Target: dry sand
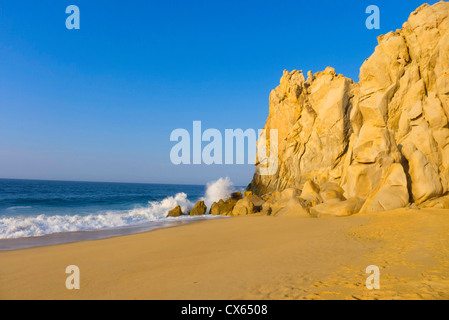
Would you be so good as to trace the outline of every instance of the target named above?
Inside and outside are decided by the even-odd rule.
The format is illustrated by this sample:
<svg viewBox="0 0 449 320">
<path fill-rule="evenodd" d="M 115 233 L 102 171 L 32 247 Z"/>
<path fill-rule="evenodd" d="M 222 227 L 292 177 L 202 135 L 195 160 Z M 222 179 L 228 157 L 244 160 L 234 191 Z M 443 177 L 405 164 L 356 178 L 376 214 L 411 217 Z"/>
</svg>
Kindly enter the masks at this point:
<svg viewBox="0 0 449 320">
<path fill-rule="evenodd" d="M 341 218 L 325 218 L 319 219 L 252 216 L 214 220 L 140 234 L 92 241 L 4 252 L 0 252 L 0 299 L 449 299 L 449 210 L 402 210 Z M 78 265 L 81 275 L 81 290 L 67 290 L 65 286 L 67 265 Z M 369 290 L 364 286 L 368 275 L 364 271 L 368 265 L 380 266 L 380 290 Z"/>
</svg>

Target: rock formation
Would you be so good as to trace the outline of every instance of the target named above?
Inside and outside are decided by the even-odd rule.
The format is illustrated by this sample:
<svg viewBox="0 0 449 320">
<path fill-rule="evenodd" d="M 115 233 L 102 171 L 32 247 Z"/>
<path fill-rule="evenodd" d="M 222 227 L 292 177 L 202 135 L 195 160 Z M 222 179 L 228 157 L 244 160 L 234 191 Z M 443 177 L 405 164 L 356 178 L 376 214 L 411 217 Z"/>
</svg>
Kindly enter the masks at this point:
<svg viewBox="0 0 449 320">
<path fill-rule="evenodd" d="M 223 201 L 221 198 L 218 202 L 214 202 L 211 206 L 210 213 L 212 215 L 230 215 L 228 214 L 233 212 L 232 211 L 237 201 Z"/>
<path fill-rule="evenodd" d="M 190 212 L 190 216 L 195 216 L 202 215 L 206 214 L 207 208 L 204 202 L 205 201 L 198 201 Z"/>
<path fill-rule="evenodd" d="M 174 208 L 175 209 L 170 210 L 167 216 L 168 217 L 178 217 L 182 215 L 183 215 L 183 213 L 181 207 L 179 205 Z"/>
<path fill-rule="evenodd" d="M 235 192 L 230 195 L 230 197 L 226 201 L 222 200 L 222 199 L 217 202 L 215 202 L 211 205 L 210 214 L 213 215 L 232 215 L 233 208 L 234 208 L 237 202 L 241 199 L 242 199 L 242 195 L 241 192 Z"/>
<path fill-rule="evenodd" d="M 284 204 L 308 210 L 312 216 L 338 215 L 343 216 L 359 212 L 373 212 L 405 207 L 411 203 L 422 206 L 448 207 L 449 171 L 449 2 L 440 2 L 432 6 L 425 4 L 412 13 L 401 29 L 378 37 L 378 44 L 372 56 L 362 64 L 359 83 L 336 73 L 334 69 L 329 67 L 315 74 L 308 72 L 307 77 L 300 71 L 284 72 L 278 87 L 271 92 L 269 100 L 269 115 L 264 129 L 278 129 L 278 149 L 279 167 L 276 174 L 269 176 L 255 175 L 247 190 L 265 199 L 268 204 L 260 205 L 263 212 L 275 214 L 277 193 L 290 189 L 299 190 L 297 195 L 290 191 L 288 196 L 284 194 Z M 254 211 L 255 204 L 246 197 L 235 205 L 233 212 L 241 213 Z"/>
<path fill-rule="evenodd" d="M 244 198 L 238 201 L 235 205 L 232 211 L 232 215 L 235 216 L 240 216 L 253 214 L 261 211 L 263 205 L 265 201 L 256 195 L 254 195 L 250 192 L 246 191 L 248 192 L 244 192 Z"/>
</svg>

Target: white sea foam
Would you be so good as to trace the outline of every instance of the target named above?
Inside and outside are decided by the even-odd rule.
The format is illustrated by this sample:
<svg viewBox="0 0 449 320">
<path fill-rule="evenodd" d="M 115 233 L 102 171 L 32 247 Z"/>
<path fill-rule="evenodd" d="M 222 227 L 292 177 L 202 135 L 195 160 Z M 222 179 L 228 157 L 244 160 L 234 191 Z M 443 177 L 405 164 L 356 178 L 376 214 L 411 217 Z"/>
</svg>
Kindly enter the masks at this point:
<svg viewBox="0 0 449 320">
<path fill-rule="evenodd" d="M 150 201 L 147 206 L 141 207 L 137 207 L 131 210 L 122 210 L 98 212 L 87 215 L 48 215 L 44 214 L 31 216 L 0 216 L 0 239 L 5 239 L 38 236 L 55 233 L 106 229 L 132 226 L 136 226 L 157 221 L 166 221 L 184 219 L 197 219 L 203 217 L 194 217 L 186 216 L 175 218 L 166 218 L 168 212 L 179 204 L 184 212 L 189 212 L 195 203 L 190 201 L 185 193 L 179 193 L 173 196 L 170 196 L 160 201 Z M 227 198 L 234 189 L 233 185 L 229 178 L 221 178 L 218 180 L 208 184 L 205 195 L 202 199 L 209 208 L 212 203 L 222 198 Z M 208 215 L 204 218 L 210 218 L 213 216 Z"/>
<path fill-rule="evenodd" d="M 226 200 L 231 194 L 231 193 L 235 191 L 235 188 L 229 177 L 221 178 L 213 182 L 208 183 L 207 186 L 205 195 L 202 199 L 207 207 L 210 208 L 213 203 L 221 199 Z"/>
</svg>

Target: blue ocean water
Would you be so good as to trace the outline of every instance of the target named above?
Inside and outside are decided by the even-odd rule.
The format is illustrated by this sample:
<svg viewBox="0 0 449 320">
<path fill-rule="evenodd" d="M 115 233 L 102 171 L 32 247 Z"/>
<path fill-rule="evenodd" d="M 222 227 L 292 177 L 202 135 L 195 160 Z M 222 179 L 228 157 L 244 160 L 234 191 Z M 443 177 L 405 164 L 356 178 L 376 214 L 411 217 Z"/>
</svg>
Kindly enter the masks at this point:
<svg viewBox="0 0 449 320">
<path fill-rule="evenodd" d="M 179 204 L 185 212 L 192 208 L 197 200 L 202 199 L 210 203 L 234 190 L 229 180 L 222 178 L 211 187 L 212 193 L 207 191 L 207 186 L 121 183 L 78 182 L 23 180 L 16 180 L 0 179 L 0 239 L 7 239 L 40 236 L 57 233 L 108 229 L 147 225 L 155 222 L 176 219 L 192 219 L 192 217 L 166 218 L 168 211 Z"/>
</svg>

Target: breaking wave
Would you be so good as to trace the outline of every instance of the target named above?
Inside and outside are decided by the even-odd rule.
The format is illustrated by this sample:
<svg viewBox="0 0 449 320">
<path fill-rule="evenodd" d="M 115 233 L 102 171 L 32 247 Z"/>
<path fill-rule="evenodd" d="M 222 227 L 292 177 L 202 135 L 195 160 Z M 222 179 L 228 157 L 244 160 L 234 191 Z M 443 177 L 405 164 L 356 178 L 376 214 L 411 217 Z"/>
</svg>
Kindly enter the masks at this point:
<svg viewBox="0 0 449 320">
<path fill-rule="evenodd" d="M 221 199 L 226 200 L 235 190 L 235 188 L 229 177 L 221 178 L 216 181 L 208 183 L 205 195 L 202 199 L 207 207 L 210 208 L 213 203 Z"/>
<path fill-rule="evenodd" d="M 129 210 L 115 210 L 101 211 L 85 215 L 48 215 L 44 214 L 29 216 L 30 215 L 0 216 L 0 239 L 8 239 L 15 238 L 39 236 L 56 233 L 107 229 L 116 228 L 137 226 L 157 221 L 184 220 L 212 218 L 210 215 L 199 217 L 184 216 L 176 218 L 166 218 L 168 212 L 179 204 L 184 212 L 189 212 L 193 207 L 195 203 L 189 200 L 186 193 L 181 192 L 171 196 L 167 197 L 160 201 L 149 201 L 148 205 L 139 207 Z M 209 209 L 214 201 L 227 198 L 234 191 L 234 187 L 229 178 L 220 178 L 220 179 L 207 185 L 205 196 L 198 200 L 204 200 Z"/>
</svg>

